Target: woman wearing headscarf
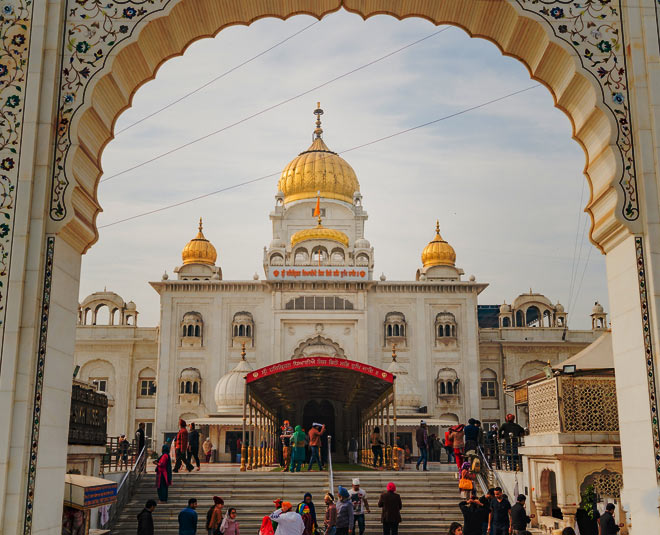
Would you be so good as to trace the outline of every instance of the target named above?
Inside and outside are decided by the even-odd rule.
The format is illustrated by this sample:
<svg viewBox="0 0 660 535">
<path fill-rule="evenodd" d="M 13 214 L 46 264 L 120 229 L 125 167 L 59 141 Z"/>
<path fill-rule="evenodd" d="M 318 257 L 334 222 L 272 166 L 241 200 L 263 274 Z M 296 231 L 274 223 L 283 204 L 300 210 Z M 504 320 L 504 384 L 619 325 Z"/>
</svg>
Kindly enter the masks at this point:
<svg viewBox="0 0 660 535">
<path fill-rule="evenodd" d="M 452 441 L 454 451 L 455 461 L 458 469 L 460 469 L 463 463 L 463 457 L 465 444 L 464 439 L 464 424 L 456 424 L 450 428 L 450 437 Z"/>
<path fill-rule="evenodd" d="M 304 524 L 301 515 L 292 510 L 292 504 L 286 501 L 282 503 L 281 508 L 273 512 L 270 516 L 271 519 L 278 524 L 276 535 L 302 535 L 304 530 Z"/>
<path fill-rule="evenodd" d="M 305 526 L 304 535 L 313 535 L 317 529 L 317 523 L 314 503 L 312 502 L 312 493 L 306 492 L 303 501 L 299 503 L 296 510 L 302 517 Z"/>
<path fill-rule="evenodd" d="M 291 439 L 291 446 L 292 450 L 290 472 L 300 472 L 302 465 L 305 461 L 305 446 L 306 436 L 300 425 L 297 425 Z"/>
<path fill-rule="evenodd" d="M 162 447 L 162 453 L 158 460 L 154 461 L 156 465 L 156 484 L 158 496 L 161 503 L 166 503 L 168 499 L 168 488 L 172 483 L 172 471 L 170 455 L 169 454 L 170 448 L 169 444 L 164 444 Z"/>
<path fill-rule="evenodd" d="M 469 462 L 465 461 L 462 465 L 460 470 L 459 477 L 459 488 L 461 492 L 461 496 L 466 500 L 470 498 L 472 490 L 474 487 L 473 479 L 474 480 L 476 476 L 471 470 L 471 466 Z"/>
<path fill-rule="evenodd" d="M 214 504 L 212 508 L 207 512 L 207 516 L 208 520 L 207 525 L 208 535 L 215 535 L 222 522 L 222 513 L 224 504 L 224 500 L 219 496 L 213 496 L 213 500 Z"/>
<path fill-rule="evenodd" d="M 401 516 L 400 512 L 402 508 L 402 502 L 400 496 L 396 491 L 396 486 L 393 482 L 389 482 L 386 487 L 386 492 L 382 493 L 379 500 L 378 505 L 382 510 L 381 515 L 381 520 L 383 527 L 383 535 L 398 535 L 398 527 L 401 522 Z"/>
<path fill-rule="evenodd" d="M 230 507 L 222 523 L 220 528 L 220 532 L 224 535 L 240 535 L 239 523 L 236 519 L 237 513 L 235 507 Z"/>
</svg>

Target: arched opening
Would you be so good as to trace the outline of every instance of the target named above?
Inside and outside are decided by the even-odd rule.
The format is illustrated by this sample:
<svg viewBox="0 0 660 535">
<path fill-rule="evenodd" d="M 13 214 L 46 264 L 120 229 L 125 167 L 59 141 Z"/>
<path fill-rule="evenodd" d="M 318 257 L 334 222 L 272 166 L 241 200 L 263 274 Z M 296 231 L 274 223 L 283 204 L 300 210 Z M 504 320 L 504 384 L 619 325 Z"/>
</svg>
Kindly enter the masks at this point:
<svg viewBox="0 0 660 535">
<path fill-rule="evenodd" d="M 201 335 L 200 326 L 198 325 L 196 325 L 194 329 L 194 333 L 195 337 L 200 337 Z"/>
<path fill-rule="evenodd" d="M 192 393 L 194 394 L 198 394 L 199 392 L 199 385 L 197 381 L 194 381 L 192 387 Z"/>
<path fill-rule="evenodd" d="M 541 320 L 541 314 L 539 308 L 535 306 L 529 306 L 526 312 L 525 316 L 526 326 L 531 327 L 542 327 Z"/>
<path fill-rule="evenodd" d="M 187 394 L 192 393 L 192 385 L 191 381 L 186 381 L 185 386 L 185 393 Z"/>
<path fill-rule="evenodd" d="M 506 328 L 506 327 L 510 327 L 510 319 L 507 317 L 506 317 L 502 319 L 502 326 Z"/>
<path fill-rule="evenodd" d="M 110 311 L 108 305 L 102 304 L 96 307 L 94 315 L 95 319 L 93 323 L 95 325 L 110 325 Z"/>
<path fill-rule="evenodd" d="M 516 319 L 516 327 L 525 327 L 524 318 L 522 311 L 518 310 L 515 315 Z"/>
</svg>

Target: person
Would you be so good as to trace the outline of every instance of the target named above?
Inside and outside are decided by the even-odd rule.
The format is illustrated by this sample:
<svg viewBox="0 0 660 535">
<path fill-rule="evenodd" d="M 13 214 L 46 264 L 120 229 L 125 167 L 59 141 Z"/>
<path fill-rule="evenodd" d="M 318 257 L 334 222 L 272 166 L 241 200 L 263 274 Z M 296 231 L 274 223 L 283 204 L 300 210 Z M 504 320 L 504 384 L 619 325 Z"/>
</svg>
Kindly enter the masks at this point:
<svg viewBox="0 0 660 535">
<path fill-rule="evenodd" d="M 511 510 L 511 526 L 513 535 L 522 535 L 526 530 L 527 526 L 533 517 L 527 516 L 525 508 L 526 496 L 523 494 L 519 494 L 517 498 L 516 504 L 514 504 Z"/>
<path fill-rule="evenodd" d="M 452 522 L 449 529 L 448 534 L 449 535 L 463 535 L 463 529 L 461 525 L 457 522 Z"/>
<path fill-rule="evenodd" d="M 505 447 L 507 463 L 510 470 L 519 470 L 521 462 L 518 453 L 518 447 L 520 440 L 524 433 L 524 428 L 515 422 L 515 416 L 512 414 L 506 414 L 506 422 L 499 428 L 499 438 L 505 440 Z"/>
<path fill-rule="evenodd" d="M 471 470 L 471 466 L 469 462 L 465 461 L 461 467 L 459 478 L 459 488 L 461 492 L 461 496 L 466 500 L 470 497 L 474 488 L 474 484 L 473 482 L 476 476 Z"/>
<path fill-rule="evenodd" d="M 454 463 L 453 449 L 453 445 L 451 436 L 451 432 L 448 428 L 445 432 L 444 448 L 447 453 L 448 457 L 448 463 Z"/>
<path fill-rule="evenodd" d="M 136 431 L 135 436 L 137 448 L 136 455 L 139 456 L 145 446 L 146 443 L 145 424 L 144 422 L 140 422 Z"/>
<path fill-rule="evenodd" d="M 294 511 L 292 511 L 292 504 L 287 501 L 283 501 L 280 508 L 279 508 L 270 515 L 271 520 L 277 523 L 276 535 L 302 535 L 304 531 L 304 525 L 302 517 Z"/>
<path fill-rule="evenodd" d="M 199 449 L 199 431 L 195 428 L 195 424 L 193 421 L 190 425 L 190 430 L 188 434 L 188 454 L 187 461 L 188 465 L 192 468 L 192 459 L 194 459 L 196 463 L 196 470 L 200 472 Z"/>
<path fill-rule="evenodd" d="M 355 437 L 351 437 L 351 439 L 349 440 L 347 449 L 348 453 L 349 464 L 357 464 L 358 460 L 358 451 L 359 447 L 357 439 Z"/>
<path fill-rule="evenodd" d="M 511 506 L 507 498 L 504 496 L 500 487 L 495 487 L 494 492 L 494 499 L 491 499 L 488 529 L 488 533 L 492 533 L 492 535 L 509 535 L 509 528 L 511 525 Z"/>
<path fill-rule="evenodd" d="M 433 435 L 433 440 L 431 446 L 433 457 L 436 462 L 441 462 L 441 455 L 442 447 L 441 442 L 438 436 L 437 435 Z"/>
<path fill-rule="evenodd" d="M 359 478 L 353 478 L 352 483 L 352 487 L 349 492 L 350 500 L 353 505 L 353 510 L 354 522 L 351 526 L 351 529 L 354 533 L 354 524 L 357 523 L 359 530 L 359 535 L 363 535 L 365 530 L 365 511 L 370 514 L 370 508 L 366 497 L 367 495 L 366 491 L 360 488 L 360 482 Z"/>
<path fill-rule="evenodd" d="M 236 519 L 237 515 L 237 511 L 234 507 L 230 507 L 221 525 L 220 532 L 224 535 L 240 535 L 239 523 Z"/>
<path fill-rule="evenodd" d="M 295 511 L 302 516 L 305 527 L 304 535 L 312 535 L 318 529 L 315 506 L 312 500 L 312 494 L 307 491 L 304 495 L 303 501 L 299 503 Z"/>
<path fill-rule="evenodd" d="M 168 497 L 168 488 L 172 483 L 172 472 L 171 459 L 169 454 L 170 450 L 170 446 L 167 443 L 162 446 L 162 452 L 160 457 L 153 462 L 156 464 L 156 483 L 157 491 L 160 503 L 167 503 Z"/>
<path fill-rule="evenodd" d="M 154 535 L 154 524 L 152 514 L 155 509 L 157 505 L 155 500 L 151 499 L 146 501 L 144 508 L 137 516 L 138 522 L 137 531 L 137 535 Z"/>
<path fill-rule="evenodd" d="M 339 501 L 337 505 L 336 535 L 352 535 L 355 520 L 354 519 L 354 507 L 350 499 L 350 495 L 347 489 L 339 485 L 338 489 Z"/>
<path fill-rule="evenodd" d="M 386 491 L 379 497 L 378 507 L 382 509 L 381 514 L 381 520 L 383 527 L 383 535 L 398 535 L 398 527 L 401 522 L 401 516 L 400 512 L 402 508 L 402 503 L 400 495 L 396 491 L 396 486 L 393 482 L 389 482 L 386 487 Z"/>
<path fill-rule="evenodd" d="M 470 493 L 468 500 L 460 501 L 459 506 L 464 519 L 464 535 L 482 535 L 483 523 L 488 521 L 489 509 L 486 505 L 485 500 L 478 499 L 474 491 Z"/>
<path fill-rule="evenodd" d="M 562 530 L 562 535 L 576 535 L 576 533 L 574 529 L 570 527 L 567 527 Z M 528 533 L 530 532 L 526 532 L 524 533 Z"/>
<path fill-rule="evenodd" d="M 122 434 L 118 442 L 119 467 L 121 470 L 122 466 L 126 470 L 128 467 L 128 456 L 130 445 L 129 441 L 126 438 L 125 434 Z"/>
<path fill-rule="evenodd" d="M 398 434 L 396 445 L 394 452 L 396 456 L 399 470 L 404 470 L 405 466 L 406 458 L 406 454 L 405 450 L 406 446 L 402 436 Z"/>
<path fill-rule="evenodd" d="M 293 472 L 300 472 L 302 465 L 305 461 L 305 448 L 306 438 L 301 426 L 297 424 L 295 431 L 291 437 L 291 443 L 292 447 L 290 471 Z"/>
<path fill-rule="evenodd" d="M 188 433 L 185 420 L 181 419 L 179 421 L 179 430 L 175 440 L 175 457 L 176 461 L 173 472 L 177 473 L 178 472 L 182 464 L 185 464 L 189 472 L 192 471 L 192 465 L 190 465 L 187 459 L 188 439 Z"/>
<path fill-rule="evenodd" d="M 188 501 L 188 506 L 180 511 L 178 516 L 179 530 L 179 535 L 196 535 L 198 515 L 196 511 L 197 505 L 197 500 L 191 497 Z"/>
<path fill-rule="evenodd" d="M 375 427 L 370 437 L 371 447 L 373 454 L 373 464 L 374 468 L 383 466 L 383 442 L 381 439 L 380 431 L 379 427 Z"/>
<path fill-rule="evenodd" d="M 423 471 L 428 471 L 427 467 L 428 457 L 428 433 L 426 424 L 426 420 L 420 420 L 420 427 L 416 431 L 416 442 L 420 452 L 420 456 L 417 461 L 416 468 L 418 470 L 421 463 L 423 463 Z"/>
<path fill-rule="evenodd" d="M 291 446 L 290 441 L 293 434 L 294 430 L 291 426 L 289 420 L 284 420 L 283 424 L 281 428 L 280 440 L 282 444 L 283 460 L 283 467 L 286 471 L 288 469 L 291 459 Z"/>
<path fill-rule="evenodd" d="M 324 518 L 325 535 L 335 535 L 336 531 L 337 513 L 337 508 L 334 502 L 334 497 L 331 493 L 327 493 L 324 498 L 324 501 L 326 505 L 325 520 Z"/>
<path fill-rule="evenodd" d="M 211 442 L 210 437 L 207 437 L 202 444 L 202 448 L 205 455 L 206 461 L 206 463 L 209 463 L 212 455 L 213 447 L 212 440 Z"/>
<path fill-rule="evenodd" d="M 283 499 L 279 498 L 278 498 L 273 501 L 273 503 L 275 507 L 274 512 L 282 507 Z M 271 523 L 273 531 L 274 532 L 277 528 L 277 523 L 271 519 L 269 514 L 267 517 Z"/>
<path fill-rule="evenodd" d="M 318 463 L 319 471 L 323 470 L 320 454 L 321 442 L 321 437 L 325 432 L 325 425 L 314 423 L 309 432 L 309 443 L 311 450 L 311 454 L 308 467 L 308 471 L 311 471 L 314 460 Z"/>
<path fill-rule="evenodd" d="M 471 455 L 476 457 L 478 449 L 479 429 L 476 423 L 478 421 L 471 417 L 468 421 L 468 425 L 464 429 L 465 452 L 472 452 Z"/>
<path fill-rule="evenodd" d="M 486 434 L 488 461 L 492 468 L 500 468 L 500 465 L 498 455 L 498 429 L 497 424 L 491 424 L 491 430 Z"/>
<path fill-rule="evenodd" d="M 206 528 L 208 532 L 208 535 L 213 535 L 217 532 L 221 525 L 223 517 L 222 515 L 224 503 L 224 500 L 219 496 L 213 496 L 213 504 L 207 512 L 206 519 Z"/>
<path fill-rule="evenodd" d="M 615 505 L 612 503 L 608 503 L 605 511 L 601 516 L 598 521 L 599 529 L 599 535 L 613 535 L 619 532 L 620 528 L 624 526 L 621 524 L 617 525 L 614 518 Z"/>
<path fill-rule="evenodd" d="M 456 424 L 450 428 L 450 434 L 452 441 L 454 456 L 457 467 L 459 470 L 463 463 L 463 458 L 465 446 L 464 437 L 464 424 Z"/>
<path fill-rule="evenodd" d="M 485 511 L 485 517 L 482 522 L 481 535 L 490 535 L 490 531 L 488 528 L 489 523 L 490 505 L 491 502 L 494 497 L 494 488 L 489 488 L 484 496 L 479 499 L 484 507 Z"/>
</svg>

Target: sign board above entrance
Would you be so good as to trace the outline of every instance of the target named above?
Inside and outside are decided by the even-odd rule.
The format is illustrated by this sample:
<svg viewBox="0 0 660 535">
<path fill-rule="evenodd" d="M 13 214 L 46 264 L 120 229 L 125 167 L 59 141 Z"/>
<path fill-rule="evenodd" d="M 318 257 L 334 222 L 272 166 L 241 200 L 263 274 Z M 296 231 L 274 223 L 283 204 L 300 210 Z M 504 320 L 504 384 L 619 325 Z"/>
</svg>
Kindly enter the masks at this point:
<svg viewBox="0 0 660 535">
<path fill-rule="evenodd" d="M 296 369 L 326 367 L 343 369 L 368 375 L 378 378 L 389 383 L 393 383 L 394 377 L 391 373 L 376 367 L 363 363 L 346 359 L 342 359 L 325 357 L 308 357 L 281 362 L 250 372 L 246 377 L 246 382 L 251 383 L 265 377 L 279 373 L 292 371 Z"/>
<path fill-rule="evenodd" d="M 285 266 L 269 266 L 267 272 L 267 280 L 297 281 L 314 281 L 318 280 L 333 281 L 367 281 L 369 277 L 368 267 L 346 267 L 314 266 L 297 266 L 293 267 Z"/>
</svg>

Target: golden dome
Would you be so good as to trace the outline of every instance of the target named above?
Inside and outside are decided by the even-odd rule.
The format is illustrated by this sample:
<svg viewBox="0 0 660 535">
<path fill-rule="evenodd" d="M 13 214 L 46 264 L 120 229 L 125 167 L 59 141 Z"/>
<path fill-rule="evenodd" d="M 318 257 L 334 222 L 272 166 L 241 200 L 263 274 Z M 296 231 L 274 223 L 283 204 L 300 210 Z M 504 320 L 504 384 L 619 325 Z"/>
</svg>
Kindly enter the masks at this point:
<svg viewBox="0 0 660 535">
<path fill-rule="evenodd" d="M 292 247 L 301 242 L 309 240 L 328 240 L 337 242 L 342 244 L 347 248 L 349 244 L 349 239 L 347 235 L 340 231 L 323 227 L 319 220 L 319 223 L 316 227 L 299 231 L 293 234 L 291 238 L 291 243 Z"/>
<path fill-rule="evenodd" d="M 204 237 L 202 230 L 202 219 L 200 218 L 198 235 L 187 243 L 182 252 L 183 265 L 192 264 L 199 264 L 214 265 L 217 258 L 217 253 L 215 247 Z"/>
<path fill-rule="evenodd" d="M 307 150 L 301 153 L 288 164 L 283 171 L 278 183 L 278 190 L 284 192 L 284 203 L 316 197 L 318 191 L 323 198 L 340 200 L 352 204 L 354 192 L 359 191 L 359 183 L 354 170 L 346 161 L 328 148 L 321 137 L 322 132 L 320 117 L 323 113 L 318 102 L 318 107 L 314 112 L 317 116 L 316 126 L 313 143 Z"/>
<path fill-rule="evenodd" d="M 421 256 L 423 265 L 424 267 L 441 266 L 455 266 L 456 254 L 454 250 L 441 236 L 439 232 L 439 222 L 436 222 L 436 234 L 434 238 L 424 249 Z"/>
</svg>

